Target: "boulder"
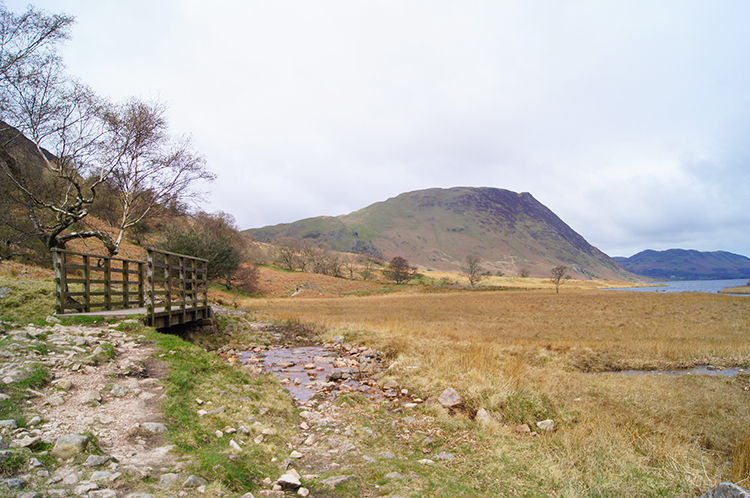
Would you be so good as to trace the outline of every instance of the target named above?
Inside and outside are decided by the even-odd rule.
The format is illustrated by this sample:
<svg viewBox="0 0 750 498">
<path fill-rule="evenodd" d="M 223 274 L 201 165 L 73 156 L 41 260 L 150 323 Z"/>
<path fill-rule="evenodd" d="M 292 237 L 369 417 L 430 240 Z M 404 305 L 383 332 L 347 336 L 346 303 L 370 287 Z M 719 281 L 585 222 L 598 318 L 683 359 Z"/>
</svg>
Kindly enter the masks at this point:
<svg viewBox="0 0 750 498">
<path fill-rule="evenodd" d="M 99 455 L 90 455 L 86 460 L 83 465 L 86 467 L 98 467 L 103 465 L 111 459 L 111 456 Z"/>
<path fill-rule="evenodd" d="M 301 487 L 301 483 L 299 478 L 294 475 L 289 473 L 286 473 L 277 480 L 277 484 L 279 484 L 282 488 L 287 489 L 297 489 Z"/>
<path fill-rule="evenodd" d="M 15 420 L 13 419 L 8 419 L 6 420 L 0 420 L 0 428 L 8 428 L 12 430 L 17 428 L 17 424 Z"/>
<path fill-rule="evenodd" d="M 438 402 L 443 406 L 447 408 L 455 407 L 461 405 L 463 401 L 460 395 L 452 388 L 446 388 L 443 392 L 438 398 Z"/>
<path fill-rule="evenodd" d="M 66 460 L 75 456 L 83 452 L 85 449 L 89 441 L 89 437 L 82 435 L 67 435 L 59 437 L 50 453 L 57 459 Z"/>
<path fill-rule="evenodd" d="M 141 424 L 141 428 L 142 427 L 149 432 L 154 433 L 163 433 L 168 431 L 167 427 L 164 424 L 152 422 L 146 422 Z"/>
<path fill-rule="evenodd" d="M 750 498 L 750 492 L 743 488 L 732 483 L 720 483 L 720 484 L 704 493 L 700 498 Z"/>
<path fill-rule="evenodd" d="M 92 406 L 96 406 L 100 403 L 102 399 L 101 395 L 98 391 L 92 390 L 88 390 L 83 393 L 81 397 L 81 404 Z"/>
<path fill-rule="evenodd" d="M 167 487 L 180 477 L 179 476 L 179 475 L 175 473 L 167 473 L 160 476 L 159 485 L 159 486 L 163 488 Z"/>
<path fill-rule="evenodd" d="M 205 486 L 209 483 L 204 479 L 194 475 L 191 475 L 183 482 L 182 487 L 185 488 L 197 488 L 201 486 Z"/>
</svg>

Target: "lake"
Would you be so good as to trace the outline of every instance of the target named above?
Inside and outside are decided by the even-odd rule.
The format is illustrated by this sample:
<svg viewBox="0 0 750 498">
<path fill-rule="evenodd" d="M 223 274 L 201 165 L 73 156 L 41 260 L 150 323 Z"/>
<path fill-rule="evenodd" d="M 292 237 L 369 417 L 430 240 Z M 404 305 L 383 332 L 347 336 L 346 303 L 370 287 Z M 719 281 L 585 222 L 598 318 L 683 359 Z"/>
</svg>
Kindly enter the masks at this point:
<svg viewBox="0 0 750 498">
<path fill-rule="evenodd" d="M 746 279 L 726 279 L 722 280 L 692 280 L 678 281 L 658 282 L 654 284 L 660 287 L 641 287 L 627 288 L 605 289 L 608 290 L 614 290 L 640 292 L 659 292 L 668 293 L 691 292 L 717 293 L 722 289 L 728 287 L 734 287 L 743 286 L 749 281 Z"/>
</svg>

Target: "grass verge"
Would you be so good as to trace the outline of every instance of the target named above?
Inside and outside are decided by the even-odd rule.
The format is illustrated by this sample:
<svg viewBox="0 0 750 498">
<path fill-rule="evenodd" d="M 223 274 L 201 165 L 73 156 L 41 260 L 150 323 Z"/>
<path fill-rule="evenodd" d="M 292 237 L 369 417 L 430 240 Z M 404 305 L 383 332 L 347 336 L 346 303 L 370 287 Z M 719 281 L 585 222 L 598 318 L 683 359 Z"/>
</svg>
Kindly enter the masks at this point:
<svg viewBox="0 0 750 498">
<path fill-rule="evenodd" d="M 165 419 L 170 429 L 170 439 L 187 461 L 189 471 L 213 482 L 219 482 L 227 491 L 244 492 L 257 489 L 260 481 L 267 476 L 278 477 L 278 465 L 270 462 L 274 458 L 280 461 L 288 457 L 289 451 L 284 443 L 294 430 L 296 413 L 288 393 L 272 377 L 265 375 L 251 375 L 225 363 L 214 353 L 209 352 L 174 335 L 160 333 L 135 323 L 120 326 L 132 332 L 140 332 L 161 351 L 158 357 L 168 365 L 168 375 L 165 383 L 168 397 L 163 406 Z M 264 429 L 273 429 L 274 435 L 265 436 L 263 443 L 257 444 L 252 440 Z M 238 452 L 229 445 L 232 440 L 242 449 Z"/>
</svg>

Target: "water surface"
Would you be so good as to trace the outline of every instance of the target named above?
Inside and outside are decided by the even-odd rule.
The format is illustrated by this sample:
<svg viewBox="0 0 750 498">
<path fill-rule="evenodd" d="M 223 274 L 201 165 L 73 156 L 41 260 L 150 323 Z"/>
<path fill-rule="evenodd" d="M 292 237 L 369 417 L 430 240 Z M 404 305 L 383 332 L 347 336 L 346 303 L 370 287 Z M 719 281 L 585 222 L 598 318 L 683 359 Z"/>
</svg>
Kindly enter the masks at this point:
<svg viewBox="0 0 750 498">
<path fill-rule="evenodd" d="M 691 280 L 677 281 L 657 282 L 653 284 L 659 287 L 634 287 L 626 288 L 604 289 L 605 290 L 643 292 L 654 292 L 669 293 L 690 292 L 717 293 L 724 288 L 744 286 L 749 281 L 746 279 L 724 279 L 722 280 Z"/>
</svg>

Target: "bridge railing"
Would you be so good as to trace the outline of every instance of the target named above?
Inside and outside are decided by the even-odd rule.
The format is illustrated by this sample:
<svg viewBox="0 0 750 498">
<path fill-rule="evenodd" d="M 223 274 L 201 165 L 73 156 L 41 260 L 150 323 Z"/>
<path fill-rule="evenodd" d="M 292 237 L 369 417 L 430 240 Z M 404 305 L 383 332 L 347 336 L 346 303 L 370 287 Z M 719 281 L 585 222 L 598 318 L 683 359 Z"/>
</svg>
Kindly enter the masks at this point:
<svg viewBox="0 0 750 498">
<path fill-rule="evenodd" d="M 86 313 L 95 311 L 127 309 L 145 306 L 146 300 L 146 262 L 122 258 L 95 255 L 60 249 L 52 250 L 56 287 L 57 313 Z"/>
<path fill-rule="evenodd" d="M 149 248 L 146 261 L 96 255 L 61 249 L 52 249 L 56 288 L 56 314 L 86 313 L 144 308 L 148 320 L 151 325 L 169 326 L 210 316 L 208 301 L 208 260 L 161 250 Z"/>
<path fill-rule="evenodd" d="M 186 323 L 189 313 L 199 308 L 208 308 L 208 273 L 207 268 L 208 260 L 151 248 L 149 248 L 147 260 L 147 299 L 146 303 L 147 315 L 151 318 L 151 323 L 155 323 L 155 316 L 159 314 L 166 317 L 166 321 L 172 323 Z"/>
</svg>

